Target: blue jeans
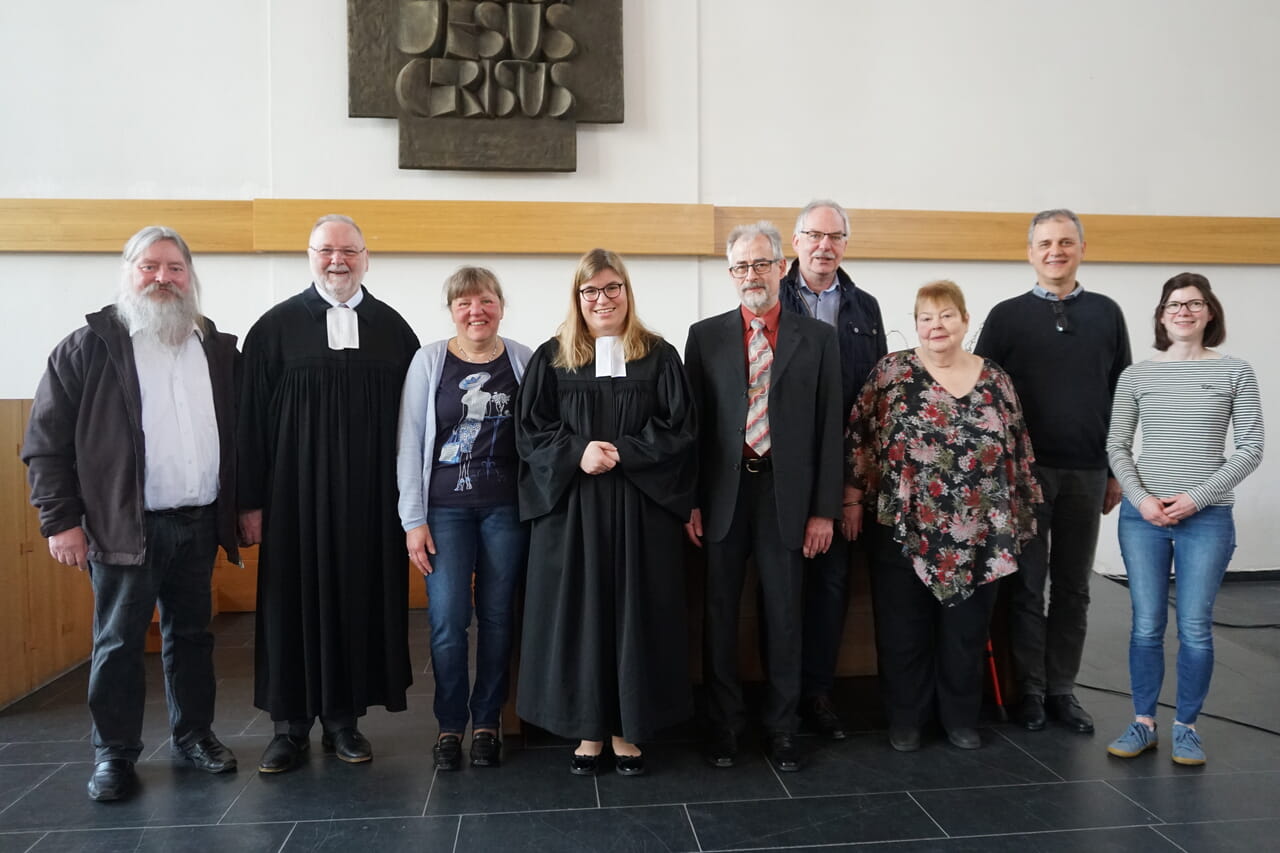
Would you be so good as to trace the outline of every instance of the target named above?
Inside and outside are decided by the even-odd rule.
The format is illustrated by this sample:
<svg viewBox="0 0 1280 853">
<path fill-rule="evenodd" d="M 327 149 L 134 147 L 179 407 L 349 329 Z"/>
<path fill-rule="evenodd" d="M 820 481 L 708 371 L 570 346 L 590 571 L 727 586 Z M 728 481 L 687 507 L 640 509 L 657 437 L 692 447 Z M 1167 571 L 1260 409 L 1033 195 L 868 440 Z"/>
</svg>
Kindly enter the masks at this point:
<svg viewBox="0 0 1280 853">
<path fill-rule="evenodd" d="M 137 762 L 143 747 L 141 738 L 146 690 L 144 655 L 146 636 L 157 602 L 159 606 L 164 680 L 173 740 L 210 733 L 214 716 L 215 678 L 212 656 L 214 639 L 208 628 L 211 616 L 211 576 L 217 548 L 216 509 L 212 506 L 194 510 L 144 513 L 146 552 L 142 565 L 89 564 L 94 594 L 94 636 L 88 695 L 97 761 L 119 758 Z"/>
<path fill-rule="evenodd" d="M 528 530 L 520 521 L 516 503 L 476 508 L 428 507 L 428 522 L 437 553 L 429 558 L 434 571 L 426 577 L 431 631 L 431 651 L 436 684 L 434 710 L 441 732 L 465 732 L 469 715 L 474 727 L 498 729 L 502 704 L 507 699 L 516 592 L 525 572 L 528 542 Z M 468 629 L 471 620 L 473 572 L 477 635 L 475 689 L 470 689 L 468 673 Z"/>
<path fill-rule="evenodd" d="M 1170 528 L 1149 524 L 1126 498 L 1120 508 L 1118 536 L 1129 582 L 1133 616 L 1129 655 L 1132 691 L 1136 716 L 1155 716 L 1164 673 L 1163 640 L 1168 618 L 1168 594 L 1170 567 L 1176 567 L 1176 616 L 1178 633 L 1176 721 L 1187 724 L 1194 724 L 1207 695 L 1213 668 L 1212 610 L 1217 593 L 1236 545 L 1232 508 L 1228 506 L 1209 506 Z"/>
</svg>

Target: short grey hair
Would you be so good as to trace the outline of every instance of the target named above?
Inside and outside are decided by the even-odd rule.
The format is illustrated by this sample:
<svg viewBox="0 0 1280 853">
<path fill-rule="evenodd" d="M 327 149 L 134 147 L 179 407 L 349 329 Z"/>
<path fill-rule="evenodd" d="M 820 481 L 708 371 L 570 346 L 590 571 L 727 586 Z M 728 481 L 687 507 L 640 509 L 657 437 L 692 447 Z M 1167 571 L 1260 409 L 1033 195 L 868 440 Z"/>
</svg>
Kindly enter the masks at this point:
<svg viewBox="0 0 1280 853">
<path fill-rule="evenodd" d="M 826 208 L 834 211 L 842 218 L 845 233 L 850 234 L 850 221 L 846 210 L 836 201 L 829 199 L 817 199 L 808 203 L 801 211 L 796 220 L 795 227 L 793 233 L 798 234 L 805 229 L 805 223 L 808 215 L 815 210 Z"/>
<path fill-rule="evenodd" d="M 1084 228 L 1078 216 L 1071 209 L 1060 208 L 1041 211 L 1033 217 L 1028 228 L 1027 241 L 1028 246 L 1032 245 L 1035 229 L 1038 225 L 1048 221 L 1061 220 L 1069 221 L 1074 224 L 1078 233 L 1079 240 L 1084 243 Z"/>
<path fill-rule="evenodd" d="M 762 220 L 755 223 L 740 225 L 732 229 L 728 236 L 726 244 L 726 257 L 729 263 L 733 263 L 732 252 L 734 245 L 741 240 L 751 241 L 760 236 L 765 236 L 769 241 L 773 255 L 772 260 L 780 260 L 784 259 L 781 236 L 777 228 L 769 221 Z"/>
<path fill-rule="evenodd" d="M 312 235 L 323 225 L 330 222 L 339 222 L 351 226 L 357 233 L 360 237 L 362 242 L 366 242 L 362 231 L 355 221 L 351 217 L 340 214 L 327 214 L 318 218 L 309 233 Z"/>
<path fill-rule="evenodd" d="M 446 306 L 450 306 L 455 299 L 489 290 L 495 294 L 501 304 L 505 307 L 505 298 L 500 284 L 495 274 L 489 269 L 478 266 L 461 266 L 444 281 L 443 294 Z"/>
<path fill-rule="evenodd" d="M 199 295 L 201 290 L 199 280 L 195 270 L 191 252 L 187 243 L 176 230 L 162 225 L 149 225 L 136 232 L 125 244 L 122 254 L 122 282 L 127 282 L 132 267 L 141 255 L 155 243 L 166 240 L 171 242 L 181 251 L 193 292 Z"/>
</svg>

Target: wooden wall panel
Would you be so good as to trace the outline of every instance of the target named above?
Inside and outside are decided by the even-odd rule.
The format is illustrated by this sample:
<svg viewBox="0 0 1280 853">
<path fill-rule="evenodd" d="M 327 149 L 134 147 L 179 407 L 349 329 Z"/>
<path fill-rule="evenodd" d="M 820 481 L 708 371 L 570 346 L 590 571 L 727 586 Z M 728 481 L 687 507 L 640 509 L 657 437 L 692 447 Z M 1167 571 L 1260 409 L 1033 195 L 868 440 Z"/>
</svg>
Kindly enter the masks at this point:
<svg viewBox="0 0 1280 853">
<path fill-rule="evenodd" d="M 362 226 L 372 251 L 407 253 L 576 255 L 595 246 L 607 246 L 625 255 L 722 257 L 725 236 L 734 224 L 771 219 L 788 241 L 798 207 L 720 207 L 708 204 L 671 204 L 268 199 L 246 201 L 152 200 L 0 199 L 0 252 L 118 252 L 129 235 L 145 224 L 163 222 L 180 230 L 197 253 L 301 252 L 307 231 L 318 215 L 338 211 L 352 215 Z M 1280 264 L 1280 218 L 1182 217 L 1083 213 L 1090 261 L 1132 263 L 1225 264 Z M 1022 261 L 1025 257 L 1025 231 L 1031 212 L 992 212 L 850 209 L 854 230 L 847 253 L 853 259 Z"/>
<path fill-rule="evenodd" d="M 318 216 L 339 211 L 358 221 L 371 251 L 476 254 L 580 254 L 599 245 L 626 255 L 700 255 L 710 238 L 713 221 L 712 209 L 706 205 L 432 201 L 393 201 L 257 200 L 254 204 L 255 249 L 259 251 L 296 252 Z"/>
<path fill-rule="evenodd" d="M 0 252 L 96 252 L 119 253 L 127 239 L 146 225 L 161 224 L 177 229 L 195 253 L 252 251 L 252 201 L 121 200 L 33 199 L 0 199 Z"/>
<path fill-rule="evenodd" d="M 2 400 L 0 404 L 0 439 L 5 450 L 0 459 L 0 589 L 4 590 L 3 602 L 0 606 L 0 706 L 30 691 L 30 682 L 27 670 L 26 640 L 29 628 L 29 615 L 27 609 L 27 551 L 30 546 L 26 536 L 27 504 L 24 467 L 19 457 L 23 424 L 23 400 Z"/>
</svg>

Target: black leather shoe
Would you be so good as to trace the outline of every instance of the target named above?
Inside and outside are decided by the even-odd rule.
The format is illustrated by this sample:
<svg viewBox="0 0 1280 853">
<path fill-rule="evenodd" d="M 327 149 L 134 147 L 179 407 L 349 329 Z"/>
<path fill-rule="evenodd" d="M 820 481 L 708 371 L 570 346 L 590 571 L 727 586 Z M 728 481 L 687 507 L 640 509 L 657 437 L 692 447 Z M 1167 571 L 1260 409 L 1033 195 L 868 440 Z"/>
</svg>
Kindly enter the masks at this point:
<svg viewBox="0 0 1280 853">
<path fill-rule="evenodd" d="M 354 727 L 346 727 L 332 733 L 326 732 L 322 738 L 322 745 L 326 751 L 333 751 L 339 759 L 347 763 L 355 764 L 369 762 L 372 758 L 372 752 L 370 742 Z"/>
<path fill-rule="evenodd" d="M 203 771 L 215 774 L 237 770 L 237 761 L 231 750 L 223 744 L 210 732 L 201 737 L 188 737 L 173 744 L 172 750 L 175 755 L 190 762 Z"/>
<path fill-rule="evenodd" d="M 816 695 L 806 698 L 801 704 L 801 714 L 806 723 L 816 732 L 832 740 L 843 740 L 847 738 L 847 733 L 829 697 L 825 695 Z"/>
<path fill-rule="evenodd" d="M 774 733 L 769 740 L 767 754 L 779 772 L 797 772 L 800 768 L 799 758 L 793 735 L 789 733 Z"/>
<path fill-rule="evenodd" d="M 571 760 L 570 771 L 573 775 L 588 776 L 592 776 L 596 775 L 599 762 L 599 755 L 589 755 L 579 754 L 575 752 L 572 756 Z"/>
<path fill-rule="evenodd" d="M 948 740 L 955 746 L 960 749 L 971 750 L 979 749 L 982 745 L 981 737 L 975 729 L 967 727 L 959 727 L 947 730 Z"/>
<path fill-rule="evenodd" d="M 919 728 L 914 726 L 891 726 L 889 733 L 889 741 L 892 748 L 900 752 L 910 752 L 918 750 L 921 744 L 921 733 Z"/>
<path fill-rule="evenodd" d="M 1043 696 L 1032 694 L 1027 694 L 1022 697 L 1017 714 L 1017 719 L 1024 728 L 1030 731 L 1039 731 L 1045 729 L 1046 721 L 1045 701 Z"/>
<path fill-rule="evenodd" d="M 643 754 L 634 756 L 626 755 L 615 755 L 615 768 L 617 773 L 624 776 L 637 776 L 642 775 L 646 772 L 644 760 Z"/>
<path fill-rule="evenodd" d="M 462 752 L 461 747 L 461 738 L 455 734 L 444 734 L 437 741 L 432 749 L 434 765 L 437 769 L 444 771 L 456 771 L 460 769 Z"/>
<path fill-rule="evenodd" d="M 474 733 L 470 749 L 470 762 L 473 767 L 499 767 L 501 763 L 501 740 L 494 732 L 482 731 Z"/>
<path fill-rule="evenodd" d="M 721 768 L 729 768 L 734 766 L 738 750 L 736 734 L 728 729 L 715 732 L 706 748 L 705 755 L 706 760 L 711 766 Z"/>
<path fill-rule="evenodd" d="M 1049 696 L 1044 703 L 1049 715 L 1067 728 L 1078 733 L 1087 734 L 1094 732 L 1094 722 L 1092 718 L 1081 706 L 1074 695 L 1070 694 Z"/>
<path fill-rule="evenodd" d="M 133 793 L 137 785 L 137 778 L 133 762 L 126 759 L 107 759 L 97 763 L 87 786 L 88 796 L 93 800 L 102 802 L 126 799 Z"/>
<path fill-rule="evenodd" d="M 258 769 L 260 773 L 272 774 L 285 772 L 296 768 L 302 761 L 309 749 L 309 738 L 296 738 L 287 734 L 276 734 L 261 757 Z"/>
</svg>

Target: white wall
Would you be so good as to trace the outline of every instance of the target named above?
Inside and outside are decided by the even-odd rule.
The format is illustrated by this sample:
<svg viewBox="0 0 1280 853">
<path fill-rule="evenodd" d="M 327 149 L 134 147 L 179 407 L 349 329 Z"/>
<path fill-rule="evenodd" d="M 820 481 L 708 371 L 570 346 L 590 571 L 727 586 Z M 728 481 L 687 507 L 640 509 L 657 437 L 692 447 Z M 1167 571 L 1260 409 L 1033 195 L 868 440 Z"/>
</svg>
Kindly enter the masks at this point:
<svg viewBox="0 0 1280 853">
<path fill-rule="evenodd" d="M 218 4 L 69 0 L 60 4 L 6 3 L 0 9 L 0 72 L 6 80 L 6 130 L 0 134 L 0 197 L 249 199 L 259 197 L 522 200 L 798 205 L 815 196 L 834 196 L 850 207 L 1026 211 L 1065 204 L 1088 213 L 1280 216 L 1280 173 L 1272 159 L 1280 124 L 1273 88 L 1280 77 L 1280 8 L 1268 0 L 1080 0 L 1068 6 L 1005 0 L 959 3 L 924 0 L 625 0 L 626 123 L 578 128 L 578 172 L 541 175 L 399 171 L 395 121 L 346 118 L 345 15 L 343 0 L 224 0 Z M 30 397 L 49 349 L 91 310 L 110 300 L 117 268 L 109 255 L 6 255 L 0 277 L 10 320 L 0 341 L 0 397 Z M 461 261 L 488 263 L 504 281 L 510 302 L 504 332 L 532 343 L 547 338 L 560 318 L 574 258 L 562 257 L 374 256 L 368 286 L 402 311 L 426 341 L 450 332 L 437 295 L 442 277 Z M 919 283 L 945 275 L 965 287 L 976 323 L 993 303 L 1031 284 L 1024 263 L 850 263 L 854 278 L 880 298 L 895 345 L 913 344 L 911 297 Z M 1231 314 L 1227 351 L 1248 358 L 1258 369 L 1270 422 L 1280 425 L 1280 349 L 1272 329 L 1278 276 L 1275 267 L 1204 267 Z M 632 259 L 642 315 L 680 347 L 689 323 L 734 304 L 720 259 Z M 223 328 L 241 335 L 265 308 L 304 286 L 308 268 L 298 255 L 197 257 L 208 312 Z M 1274 566 L 1280 538 L 1266 511 L 1280 492 L 1280 466 L 1275 453 L 1240 490 L 1238 567 Z M 1150 306 L 1173 267 L 1088 264 L 1081 280 L 1120 301 L 1130 322 L 1136 356 L 1147 350 Z M 1100 569 L 1120 570 L 1110 519 L 1099 552 Z"/>
</svg>

